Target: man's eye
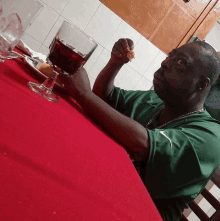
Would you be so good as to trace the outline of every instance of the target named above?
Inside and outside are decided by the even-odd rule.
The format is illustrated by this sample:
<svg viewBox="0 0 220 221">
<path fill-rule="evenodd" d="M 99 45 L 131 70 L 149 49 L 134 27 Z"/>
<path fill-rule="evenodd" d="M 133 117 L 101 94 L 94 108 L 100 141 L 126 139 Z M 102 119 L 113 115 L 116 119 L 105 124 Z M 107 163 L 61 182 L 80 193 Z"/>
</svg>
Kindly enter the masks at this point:
<svg viewBox="0 0 220 221">
<path fill-rule="evenodd" d="M 182 59 L 178 59 L 177 62 L 177 64 L 181 66 L 185 64 L 183 60 Z"/>
</svg>

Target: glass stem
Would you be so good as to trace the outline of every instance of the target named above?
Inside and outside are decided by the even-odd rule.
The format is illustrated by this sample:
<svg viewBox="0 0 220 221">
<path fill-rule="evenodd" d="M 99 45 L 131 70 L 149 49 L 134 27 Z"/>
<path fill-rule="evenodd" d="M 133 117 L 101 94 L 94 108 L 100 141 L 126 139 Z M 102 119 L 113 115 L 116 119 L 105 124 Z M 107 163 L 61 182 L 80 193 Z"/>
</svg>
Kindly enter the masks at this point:
<svg viewBox="0 0 220 221">
<path fill-rule="evenodd" d="M 41 90 L 43 90 L 47 93 L 52 91 L 57 78 L 59 74 L 55 71 L 53 72 L 53 76 L 51 76 L 44 81 L 40 86 Z"/>
</svg>

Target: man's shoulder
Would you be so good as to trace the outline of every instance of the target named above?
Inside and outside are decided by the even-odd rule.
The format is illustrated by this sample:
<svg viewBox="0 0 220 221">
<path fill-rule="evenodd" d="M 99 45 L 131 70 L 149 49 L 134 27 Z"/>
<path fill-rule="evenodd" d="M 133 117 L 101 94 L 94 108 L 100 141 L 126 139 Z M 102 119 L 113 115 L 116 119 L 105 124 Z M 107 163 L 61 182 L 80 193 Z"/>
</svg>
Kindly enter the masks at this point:
<svg viewBox="0 0 220 221">
<path fill-rule="evenodd" d="M 157 95 L 154 91 L 155 90 L 149 90 L 145 91 L 141 90 L 126 90 L 115 86 L 109 96 L 109 98 L 120 100 L 125 100 L 130 102 L 128 103 L 144 103 L 155 104 L 163 102 Z"/>
<path fill-rule="evenodd" d="M 188 138 L 198 149 L 196 150 L 199 150 L 205 148 L 209 148 L 209 152 L 206 152 L 207 156 L 211 156 L 214 157 L 214 155 L 219 162 L 220 158 L 220 122 L 211 117 L 209 114 L 204 113 L 200 120 L 199 117 L 197 120 L 189 122 L 189 123 L 182 126 L 181 125 L 181 130 Z"/>
<path fill-rule="evenodd" d="M 155 90 L 140 91 L 142 90 L 134 90 L 136 91 L 132 91 L 133 95 L 136 95 L 134 101 L 140 103 L 145 103 L 153 105 L 158 105 L 158 103 L 162 103 L 163 102 L 157 95 L 154 91 Z"/>
<path fill-rule="evenodd" d="M 198 130 L 204 128 L 205 131 L 211 130 L 219 134 L 220 134 L 220 121 L 219 121 L 215 119 L 205 110 L 204 113 L 199 114 L 201 115 L 191 116 L 193 117 L 188 119 L 188 123 L 186 123 L 185 127 L 188 127 L 197 128 Z"/>
</svg>

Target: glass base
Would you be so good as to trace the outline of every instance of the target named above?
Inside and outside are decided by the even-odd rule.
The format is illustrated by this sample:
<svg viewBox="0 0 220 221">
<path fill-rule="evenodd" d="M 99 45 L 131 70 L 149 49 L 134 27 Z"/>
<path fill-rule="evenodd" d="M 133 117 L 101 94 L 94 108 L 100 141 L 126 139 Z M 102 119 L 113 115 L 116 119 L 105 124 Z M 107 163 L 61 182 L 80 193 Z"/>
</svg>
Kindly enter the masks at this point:
<svg viewBox="0 0 220 221">
<path fill-rule="evenodd" d="M 0 50 L 0 58 L 3 60 L 13 59 L 18 58 L 20 57 L 18 53 L 13 51 L 9 52 L 7 52 L 7 53 Z"/>
<path fill-rule="evenodd" d="M 41 96 L 46 99 L 53 102 L 59 102 L 59 97 L 46 87 L 44 85 L 32 82 L 29 82 L 28 85 L 32 90 L 33 91 Z"/>
</svg>

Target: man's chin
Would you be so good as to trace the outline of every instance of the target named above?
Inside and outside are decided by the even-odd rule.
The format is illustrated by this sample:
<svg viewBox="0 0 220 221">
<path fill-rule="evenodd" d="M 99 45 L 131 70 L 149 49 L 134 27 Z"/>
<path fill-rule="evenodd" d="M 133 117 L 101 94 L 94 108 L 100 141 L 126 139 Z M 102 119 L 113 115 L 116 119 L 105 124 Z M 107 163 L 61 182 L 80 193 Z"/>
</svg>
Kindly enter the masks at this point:
<svg viewBox="0 0 220 221">
<path fill-rule="evenodd" d="M 154 91 L 160 99 L 164 101 L 164 97 L 165 93 L 164 90 L 163 90 L 156 85 L 154 85 Z"/>
</svg>

